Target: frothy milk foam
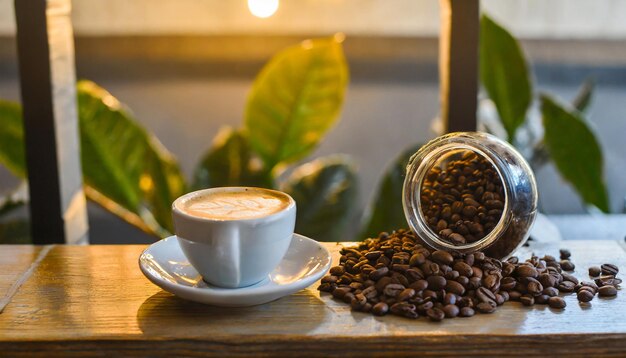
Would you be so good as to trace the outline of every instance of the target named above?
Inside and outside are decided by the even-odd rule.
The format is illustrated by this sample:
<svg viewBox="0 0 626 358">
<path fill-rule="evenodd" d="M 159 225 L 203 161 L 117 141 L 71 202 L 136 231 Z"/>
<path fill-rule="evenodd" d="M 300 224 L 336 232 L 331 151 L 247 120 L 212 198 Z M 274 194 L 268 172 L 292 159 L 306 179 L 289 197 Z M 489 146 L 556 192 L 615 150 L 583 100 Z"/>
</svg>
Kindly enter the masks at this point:
<svg viewBox="0 0 626 358">
<path fill-rule="evenodd" d="M 286 209 L 290 203 L 289 198 L 269 191 L 259 190 L 245 190 L 243 191 L 218 191 L 201 195 L 182 203 L 180 209 L 189 215 L 211 219 L 232 220 L 264 217 Z"/>
</svg>

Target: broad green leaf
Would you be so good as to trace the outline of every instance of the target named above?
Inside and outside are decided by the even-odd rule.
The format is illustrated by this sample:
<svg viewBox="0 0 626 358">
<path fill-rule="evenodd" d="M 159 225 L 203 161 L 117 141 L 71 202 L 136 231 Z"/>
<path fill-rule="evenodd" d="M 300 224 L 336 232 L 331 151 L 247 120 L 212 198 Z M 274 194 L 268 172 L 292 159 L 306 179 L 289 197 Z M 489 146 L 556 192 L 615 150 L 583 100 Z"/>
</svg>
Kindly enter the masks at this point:
<svg viewBox="0 0 626 358">
<path fill-rule="evenodd" d="M 199 189 L 222 186 L 247 186 L 270 187 L 272 183 L 263 179 L 264 177 L 260 169 L 260 165 L 255 164 L 247 138 L 242 132 L 229 127 L 223 127 L 218 133 L 214 139 L 211 148 L 207 151 L 196 169 L 194 176 L 194 189 Z"/>
<path fill-rule="evenodd" d="M 24 137 L 21 106 L 16 103 L 0 100 L 0 162 L 8 168 L 14 175 L 24 178 L 26 175 L 26 170 L 24 144 Z"/>
<path fill-rule="evenodd" d="M 306 156 L 312 151 L 335 122 L 339 114 L 348 80 L 348 71 L 339 35 L 332 38 L 308 40 L 287 49 L 274 56 L 257 77 L 249 96 L 245 111 L 245 125 L 248 132 L 252 149 L 262 158 L 269 172 L 276 164 L 283 162 L 293 162 Z"/>
<path fill-rule="evenodd" d="M 580 88 L 578 93 L 572 103 L 574 107 L 579 111 L 584 113 L 588 107 L 590 103 L 593 96 L 593 92 L 595 84 L 592 78 L 587 78 L 583 83 Z"/>
<path fill-rule="evenodd" d="M 568 110 L 556 103 L 553 99 L 546 95 L 541 95 L 541 109 L 545 131 L 544 140 L 551 156 L 558 170 L 564 179 L 570 182 L 583 199 L 585 203 L 593 205 L 604 212 L 609 212 L 609 202 L 606 187 L 603 176 L 603 157 L 601 149 L 595 136 L 586 123 L 576 111 Z"/>
<path fill-rule="evenodd" d="M 138 123 L 119 101 L 104 89 L 89 81 L 79 81 L 78 86 L 78 101 L 83 171 L 85 183 L 113 202 L 149 221 L 148 211 L 160 226 L 172 232 L 171 203 L 185 191 L 185 183 L 176 160 L 162 145 L 157 139 Z"/>
<path fill-rule="evenodd" d="M 532 85 L 530 79 L 527 62 L 517 40 L 501 26 L 487 16 L 483 14 L 481 18 L 479 47 L 480 77 L 482 84 L 495 105 L 500 118 L 507 133 L 509 142 L 513 141 L 518 127 L 524 122 L 527 110 L 532 100 Z"/>
<path fill-rule="evenodd" d="M 393 162 L 389 167 L 386 172 L 375 196 L 366 214 L 362 232 L 357 239 L 364 239 L 370 237 L 377 237 L 380 232 L 389 232 L 401 228 L 409 228 L 405 216 L 402 203 L 402 194 L 407 165 L 410 157 L 423 145 L 419 144 L 411 147 L 402 152 Z"/>
<path fill-rule="evenodd" d="M 346 241 L 341 235 L 349 222 L 354 208 L 357 192 L 357 180 L 355 167 L 346 157 L 338 156 L 333 156 L 315 160 L 297 167 L 286 181 L 282 189 L 293 197 L 297 205 L 297 211 L 296 232 L 310 237 L 319 241 Z"/>
</svg>

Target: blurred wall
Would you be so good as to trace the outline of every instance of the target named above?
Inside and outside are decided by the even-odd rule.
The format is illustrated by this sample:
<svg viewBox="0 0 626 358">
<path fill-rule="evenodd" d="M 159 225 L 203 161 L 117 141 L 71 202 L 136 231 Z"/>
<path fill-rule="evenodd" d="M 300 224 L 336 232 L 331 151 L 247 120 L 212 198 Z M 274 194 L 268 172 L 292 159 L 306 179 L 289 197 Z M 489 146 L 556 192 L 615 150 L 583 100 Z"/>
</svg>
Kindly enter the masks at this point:
<svg viewBox="0 0 626 358">
<path fill-rule="evenodd" d="M 246 0 L 73 0 L 73 17 L 77 35 L 159 34 L 215 34 L 238 33 L 273 34 L 325 34 L 340 31 L 352 35 L 405 36 L 432 36 L 439 33 L 439 0 L 280 0 L 280 7 L 275 15 L 267 19 L 254 18 L 248 10 Z M 505 23 L 519 36 L 527 38 L 626 38 L 626 0 L 482 0 L 482 8 Z M 13 0 L 0 0 L 0 36 L 14 33 Z"/>
</svg>

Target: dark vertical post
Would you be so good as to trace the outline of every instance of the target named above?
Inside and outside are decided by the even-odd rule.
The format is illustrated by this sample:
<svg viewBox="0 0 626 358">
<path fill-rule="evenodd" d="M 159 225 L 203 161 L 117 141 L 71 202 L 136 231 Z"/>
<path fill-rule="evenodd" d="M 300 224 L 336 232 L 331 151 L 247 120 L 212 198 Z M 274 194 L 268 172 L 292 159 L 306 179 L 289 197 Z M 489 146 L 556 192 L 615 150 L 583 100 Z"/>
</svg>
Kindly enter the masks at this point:
<svg viewBox="0 0 626 358">
<path fill-rule="evenodd" d="M 439 70 L 440 74 L 440 87 L 441 115 L 445 132 L 466 131 L 476 131 L 477 98 L 478 84 L 478 49 L 479 27 L 479 0 L 441 0 L 441 22 Z"/>
<path fill-rule="evenodd" d="M 75 243 L 87 240 L 87 228 L 86 203 L 82 187 L 76 101 L 73 37 L 70 16 L 71 0 L 15 0 L 19 68 L 24 121 L 25 145 L 30 197 L 31 231 L 34 244 L 65 243 Z"/>
</svg>

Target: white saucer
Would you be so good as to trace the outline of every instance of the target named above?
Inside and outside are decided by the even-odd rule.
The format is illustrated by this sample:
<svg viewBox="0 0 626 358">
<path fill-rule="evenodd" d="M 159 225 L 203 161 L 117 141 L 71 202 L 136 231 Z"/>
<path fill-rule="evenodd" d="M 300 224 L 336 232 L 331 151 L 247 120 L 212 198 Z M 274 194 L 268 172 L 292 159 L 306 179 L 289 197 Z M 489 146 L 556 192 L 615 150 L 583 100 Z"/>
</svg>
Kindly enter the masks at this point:
<svg viewBox="0 0 626 358">
<path fill-rule="evenodd" d="M 144 275 L 152 282 L 161 288 L 182 298 L 197 302 L 218 306 L 240 307 L 263 304 L 299 291 L 313 284 L 327 272 L 331 264 L 331 256 L 327 249 L 317 242 L 313 240 L 295 233 L 285 256 L 277 268 L 269 274 L 268 278 L 257 284 L 246 287 L 233 289 L 216 287 L 206 283 L 184 255 L 175 236 L 168 237 L 149 246 L 139 257 L 139 266 Z"/>
</svg>

